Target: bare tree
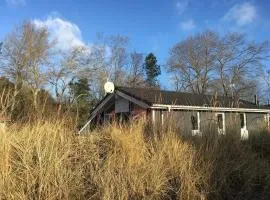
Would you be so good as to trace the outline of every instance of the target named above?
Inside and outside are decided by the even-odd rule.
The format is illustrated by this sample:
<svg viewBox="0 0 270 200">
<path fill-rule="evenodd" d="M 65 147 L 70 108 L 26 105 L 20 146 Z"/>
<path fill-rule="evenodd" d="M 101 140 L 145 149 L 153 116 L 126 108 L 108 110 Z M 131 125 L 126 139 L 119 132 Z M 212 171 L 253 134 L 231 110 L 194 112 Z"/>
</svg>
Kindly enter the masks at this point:
<svg viewBox="0 0 270 200">
<path fill-rule="evenodd" d="M 144 60 L 143 55 L 142 53 L 132 52 L 130 55 L 128 73 L 127 81 L 127 85 L 131 86 L 132 87 L 140 87 L 145 85 L 144 74 L 143 64 Z"/>
<path fill-rule="evenodd" d="M 62 52 L 61 51 L 59 56 L 52 64 L 49 70 L 48 75 L 48 81 L 50 85 L 51 83 L 52 89 L 53 89 L 57 104 L 58 104 L 58 113 L 59 115 L 62 107 L 62 104 L 64 100 L 65 94 L 68 88 L 68 84 L 70 79 L 71 73 L 70 69 L 66 66 L 68 65 L 67 61 L 68 61 L 67 57 L 68 55 L 66 53 Z"/>
<path fill-rule="evenodd" d="M 128 42 L 128 38 L 120 35 L 115 35 L 117 36 L 110 36 L 109 39 L 108 44 L 111 51 L 111 54 L 109 64 L 112 68 L 113 69 L 112 78 L 115 84 L 123 84 L 124 82 L 125 71 L 124 67 L 126 66 L 127 62 L 127 50 L 126 50 Z"/>
<path fill-rule="evenodd" d="M 38 28 L 33 24 L 29 22 L 25 22 L 22 27 L 22 33 L 25 37 L 24 43 L 25 49 L 24 53 L 26 57 L 26 68 L 27 82 L 30 87 L 32 92 L 33 104 L 35 110 L 38 111 L 38 93 L 43 86 L 46 82 L 48 73 L 48 68 L 50 56 L 50 51 L 53 47 L 53 43 L 49 41 L 49 34 L 46 28 Z"/>
<path fill-rule="evenodd" d="M 0 42 L 0 57 L 1 59 L 2 51 L 3 42 Z"/>
<path fill-rule="evenodd" d="M 264 74 L 263 78 L 263 82 L 264 86 L 263 88 L 264 92 L 263 92 L 265 95 L 264 94 L 265 98 L 265 99 L 268 105 L 270 104 L 270 70 L 267 70 Z"/>
<path fill-rule="evenodd" d="M 186 85 L 184 81 L 180 79 L 182 78 L 180 73 L 180 75 L 179 76 L 179 72 L 175 71 L 174 72 L 171 77 L 175 90 L 176 91 L 180 92 L 181 91 L 185 90 L 186 89 Z"/>
<path fill-rule="evenodd" d="M 240 97 L 254 96 L 251 93 L 255 94 L 257 82 L 255 81 L 257 76 L 263 73 L 263 65 L 262 61 L 266 58 L 266 51 L 268 44 L 267 42 L 259 43 L 251 42 L 247 42 L 244 35 L 236 33 L 230 33 L 219 39 L 217 47 L 216 65 L 217 75 L 217 83 L 222 93 L 226 96 L 230 96 L 232 95 Z"/>
<path fill-rule="evenodd" d="M 100 44 L 104 49 L 105 47 L 105 59 L 106 63 L 105 66 L 108 77 L 107 75 L 106 79 L 110 79 L 112 81 L 117 85 L 123 85 L 125 82 L 126 77 L 127 73 L 126 74 L 127 69 L 128 55 L 127 48 L 129 40 L 127 37 L 119 35 L 110 35 L 108 36 L 100 34 L 98 37 Z"/>
<path fill-rule="evenodd" d="M 168 62 L 168 71 L 173 73 L 177 73 L 181 78 L 177 78 L 177 84 L 186 90 L 188 90 L 194 93 L 198 93 L 202 94 L 206 93 L 210 85 L 211 78 L 212 78 L 211 74 L 214 70 L 215 64 L 215 55 L 216 49 L 217 35 L 213 32 L 207 31 L 194 37 L 190 37 L 174 46 L 170 51 L 170 56 Z M 181 81 L 181 84 L 178 82 Z"/>
<path fill-rule="evenodd" d="M 245 98 L 252 96 L 256 91 L 257 85 L 257 81 L 256 77 L 263 72 L 263 60 L 267 57 L 266 53 L 269 46 L 267 42 L 260 43 L 250 42 L 246 41 L 245 36 L 237 33 L 229 33 L 222 37 L 216 33 L 207 31 L 192 37 L 191 37 L 178 44 L 171 49 L 168 64 L 169 65 L 168 70 L 174 73 L 173 81 L 177 84 L 177 88 L 203 94 L 209 91 L 216 92 L 228 96 L 233 96 Z"/>
<path fill-rule="evenodd" d="M 14 83 L 13 93 L 12 98 L 10 97 L 12 104 L 10 111 L 12 113 L 14 109 L 16 101 L 16 97 L 17 97 L 21 89 L 27 78 L 27 71 L 28 57 L 29 57 L 26 53 L 26 46 L 27 36 L 23 30 L 25 26 L 21 25 L 23 26 L 18 27 L 6 37 L 3 43 L 1 51 L 1 73 Z"/>
<path fill-rule="evenodd" d="M 106 46 L 102 44 L 101 44 L 90 45 L 89 49 L 86 49 L 82 52 L 76 54 L 78 55 L 74 57 L 72 62 L 70 63 L 76 63 L 77 68 L 73 71 L 74 76 L 80 78 L 86 78 L 91 86 L 91 90 L 97 98 L 99 98 L 103 97 L 103 86 L 104 84 L 108 79 L 110 72 L 108 65 L 107 61 L 108 62 Z"/>
<path fill-rule="evenodd" d="M 92 45 L 91 47 L 85 46 L 78 46 L 74 48 L 70 51 L 64 52 L 60 52 L 58 56 L 54 65 L 50 70 L 49 82 L 52 86 L 55 94 L 56 99 L 59 105 L 58 112 L 61 110 L 61 105 L 66 98 L 67 92 L 69 88 L 68 86 L 71 81 L 77 78 L 85 78 L 91 83 L 99 80 L 99 79 L 104 67 L 104 50 L 101 46 Z"/>
</svg>

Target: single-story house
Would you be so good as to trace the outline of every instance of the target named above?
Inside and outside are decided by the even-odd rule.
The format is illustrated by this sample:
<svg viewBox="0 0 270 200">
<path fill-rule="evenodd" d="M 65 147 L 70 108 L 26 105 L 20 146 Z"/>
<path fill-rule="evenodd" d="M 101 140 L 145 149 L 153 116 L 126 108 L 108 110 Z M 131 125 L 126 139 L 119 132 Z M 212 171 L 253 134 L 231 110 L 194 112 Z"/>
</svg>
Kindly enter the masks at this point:
<svg viewBox="0 0 270 200">
<path fill-rule="evenodd" d="M 79 133 L 89 130 L 90 125 L 106 123 L 115 120 L 132 120 L 143 117 L 151 121 L 153 125 L 157 127 L 170 123 L 176 126 L 185 133 L 189 133 L 193 135 L 202 135 L 204 127 L 211 125 L 215 126 L 218 134 L 226 134 L 226 130 L 234 126 L 238 129 L 239 135 L 243 138 L 248 138 L 249 131 L 256 130 L 260 126 L 264 125 L 269 126 L 270 114 L 270 108 L 266 106 L 258 105 L 257 102 L 251 102 L 239 99 L 237 101 L 231 98 L 219 96 L 204 95 L 182 92 L 166 91 L 150 88 L 141 88 L 117 87 L 110 93 L 109 93 L 94 107 L 90 113 L 89 120 Z"/>
</svg>

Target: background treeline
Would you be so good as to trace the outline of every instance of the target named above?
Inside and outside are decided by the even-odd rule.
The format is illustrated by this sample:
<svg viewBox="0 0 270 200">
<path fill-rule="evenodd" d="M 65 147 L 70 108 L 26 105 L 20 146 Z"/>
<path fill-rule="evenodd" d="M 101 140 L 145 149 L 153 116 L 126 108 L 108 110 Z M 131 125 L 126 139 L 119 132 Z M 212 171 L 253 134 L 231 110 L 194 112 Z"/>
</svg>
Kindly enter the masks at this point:
<svg viewBox="0 0 270 200">
<path fill-rule="evenodd" d="M 30 22 L 25 22 L 7 35 L 1 44 L 0 71 L 2 79 L 0 83 L 1 102 L 0 115 L 8 116 L 15 120 L 27 120 L 30 118 L 41 117 L 58 114 L 67 114 L 76 118 L 77 125 L 80 126 L 84 123 L 88 116 L 89 111 L 97 101 L 101 99 L 104 95 L 103 84 L 109 80 L 115 83 L 115 85 L 121 85 L 139 87 L 160 87 L 156 77 L 160 74 L 160 67 L 154 54 L 150 53 L 147 55 L 133 51 L 128 51 L 128 38 L 123 36 L 117 35 L 112 36 L 98 35 L 96 44 L 78 46 L 65 50 L 61 50 L 58 45 L 57 40 L 51 37 L 46 27 L 38 27 Z"/>
<path fill-rule="evenodd" d="M 168 70 L 174 73 L 174 82 L 177 90 L 188 90 L 195 93 L 205 94 L 206 93 L 217 93 L 226 96 L 233 96 L 247 99 L 252 98 L 254 94 L 264 96 L 267 90 L 260 84 L 269 82 L 267 77 L 270 75 L 265 75 L 267 59 L 269 58 L 269 43 L 266 41 L 259 43 L 252 41 L 251 42 L 246 39 L 245 35 L 237 33 L 228 33 L 224 35 L 220 35 L 214 32 L 208 31 L 204 32 L 188 38 L 175 45 L 170 51 L 170 55 L 168 61 Z M 268 101 L 270 97 L 266 97 Z"/>
<path fill-rule="evenodd" d="M 146 54 L 130 50 L 129 41 L 127 37 L 119 35 L 108 35 L 98 34 L 95 44 L 78 46 L 65 50 L 61 50 L 56 39 L 52 38 L 46 27 L 39 27 L 29 22 L 25 22 L 7 35 L 0 45 L 0 73 L 1 77 L 0 84 L 0 102 L 0 115 L 10 116 L 13 120 L 27 120 L 31 117 L 42 117 L 56 114 L 60 115 L 64 113 L 74 117 L 78 126 L 82 125 L 87 118 L 89 111 L 97 101 L 104 97 L 103 84 L 110 79 L 116 85 L 138 87 L 164 87 L 157 81 L 161 71 L 170 78 L 176 91 L 187 91 L 195 93 L 216 93 L 222 95 L 252 100 L 254 94 L 258 95 L 262 101 L 267 102 L 270 96 L 270 73 L 265 69 L 269 52 L 268 42 L 257 43 L 248 41 L 244 35 L 236 33 L 221 35 L 215 32 L 206 31 L 187 38 L 176 44 L 170 49 L 167 63 L 160 65 L 156 57 L 153 53 Z"/>
</svg>

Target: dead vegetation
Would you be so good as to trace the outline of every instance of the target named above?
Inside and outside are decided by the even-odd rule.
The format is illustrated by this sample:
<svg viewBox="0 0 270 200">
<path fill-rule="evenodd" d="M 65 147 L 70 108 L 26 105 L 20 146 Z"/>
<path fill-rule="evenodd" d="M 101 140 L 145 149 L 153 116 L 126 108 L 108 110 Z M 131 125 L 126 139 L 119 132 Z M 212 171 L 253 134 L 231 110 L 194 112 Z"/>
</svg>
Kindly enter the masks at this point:
<svg viewBox="0 0 270 200">
<path fill-rule="evenodd" d="M 269 152 L 269 137 L 267 133 L 262 133 L 248 141 L 242 142 L 231 134 L 221 137 L 204 136 L 200 138 L 181 138 L 171 131 L 164 132 L 162 136 L 149 138 L 145 134 L 145 129 L 142 123 L 134 124 L 127 127 L 112 125 L 85 135 L 78 136 L 70 129 L 64 121 L 49 120 L 38 122 L 32 125 L 21 126 L 15 125 L 0 134 L 0 199 L 270 199 L 270 161 L 267 151 Z"/>
</svg>

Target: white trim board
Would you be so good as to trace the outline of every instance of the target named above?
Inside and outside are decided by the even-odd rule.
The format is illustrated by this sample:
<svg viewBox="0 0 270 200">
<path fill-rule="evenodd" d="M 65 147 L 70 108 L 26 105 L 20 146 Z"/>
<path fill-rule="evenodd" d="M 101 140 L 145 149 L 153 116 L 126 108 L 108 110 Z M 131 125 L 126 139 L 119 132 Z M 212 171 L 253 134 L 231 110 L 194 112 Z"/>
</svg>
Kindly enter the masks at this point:
<svg viewBox="0 0 270 200">
<path fill-rule="evenodd" d="M 198 128 L 196 129 L 192 129 L 191 132 L 192 136 L 197 136 L 195 135 L 201 136 L 201 133 L 200 128 L 201 130 L 200 123 L 201 123 L 200 118 L 200 113 L 198 110 L 196 114 L 197 116 L 197 124 Z"/>
<path fill-rule="evenodd" d="M 201 111 L 205 111 L 222 112 L 238 112 L 255 113 L 270 113 L 270 109 L 260 109 L 242 108 L 235 108 L 217 107 L 210 107 L 196 106 L 192 106 L 174 105 L 158 104 L 154 104 L 149 108 L 154 109 L 160 109 L 177 110 L 189 110 L 196 111 L 194 110 Z"/>
<path fill-rule="evenodd" d="M 94 109 L 92 113 L 91 111 L 91 114 L 86 124 L 79 130 L 78 134 L 81 134 L 86 127 L 90 124 L 92 120 L 99 112 L 107 102 L 111 100 L 114 96 L 114 93 L 113 93 L 109 95 L 95 108 Z"/>
<path fill-rule="evenodd" d="M 150 106 L 142 101 L 139 100 L 135 98 L 120 91 L 116 91 L 116 94 L 124 98 L 125 99 L 126 99 L 142 107 L 143 108 L 150 108 Z"/>
<path fill-rule="evenodd" d="M 218 124 L 218 114 L 219 115 L 223 116 L 222 117 L 222 128 L 223 129 L 219 128 L 219 124 L 218 127 L 218 131 L 219 135 L 225 135 L 226 133 L 226 124 L 225 113 L 218 112 L 214 114 L 216 115 L 215 116 L 217 119 L 216 118 Z"/>
</svg>

